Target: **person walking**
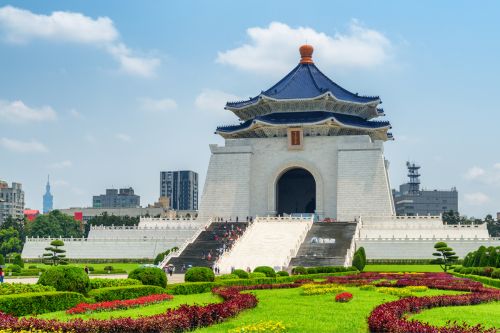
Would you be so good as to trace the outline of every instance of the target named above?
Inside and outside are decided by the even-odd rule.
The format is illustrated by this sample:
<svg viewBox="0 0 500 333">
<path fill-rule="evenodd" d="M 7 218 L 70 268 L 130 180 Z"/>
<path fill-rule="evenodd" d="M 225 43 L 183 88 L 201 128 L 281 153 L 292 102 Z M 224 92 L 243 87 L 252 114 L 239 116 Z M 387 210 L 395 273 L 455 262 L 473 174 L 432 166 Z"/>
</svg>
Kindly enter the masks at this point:
<svg viewBox="0 0 500 333">
<path fill-rule="evenodd" d="M 89 270 L 88 266 L 85 266 L 84 271 L 85 269 L 86 274 L 89 275 Z"/>
<path fill-rule="evenodd" d="M 4 272 L 2 267 L 0 267 L 0 283 L 3 283 L 4 281 Z"/>
</svg>

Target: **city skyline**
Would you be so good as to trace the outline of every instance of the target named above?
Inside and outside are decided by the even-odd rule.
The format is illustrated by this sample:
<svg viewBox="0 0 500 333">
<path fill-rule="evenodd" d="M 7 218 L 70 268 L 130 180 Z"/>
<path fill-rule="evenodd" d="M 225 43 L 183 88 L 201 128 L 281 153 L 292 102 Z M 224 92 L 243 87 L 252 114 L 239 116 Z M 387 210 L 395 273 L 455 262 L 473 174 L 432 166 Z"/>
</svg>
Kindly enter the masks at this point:
<svg viewBox="0 0 500 333">
<path fill-rule="evenodd" d="M 428 11 L 428 2 L 412 4 L 358 2 L 354 4 L 334 3 L 300 6 L 300 2 L 256 2 L 251 5 L 222 2 L 211 4 L 189 2 L 170 4 L 137 4 L 121 6 L 119 2 L 98 3 L 49 1 L 45 2 L 28 1 L 0 6 L 0 69 L 4 74 L 0 80 L 0 178 L 8 182 L 22 182 L 27 207 L 40 210 L 46 174 L 52 174 L 51 189 L 55 199 L 54 208 L 91 206 L 92 196 L 107 188 L 133 187 L 146 204 L 158 200 L 158 173 L 163 170 L 192 170 L 198 173 L 201 193 L 210 154 L 208 144 L 224 142 L 214 132 L 217 125 L 238 123 L 236 117 L 223 109 L 226 102 L 254 96 L 291 70 L 299 60 L 297 48 L 306 41 L 315 47 L 314 57 L 318 67 L 339 84 L 363 95 L 379 95 L 392 124 L 395 141 L 385 143 L 392 189 L 406 182 L 405 160 L 416 160 L 423 168 L 423 188 L 448 189 L 458 187 L 460 213 L 480 217 L 500 211 L 500 158 L 496 156 L 495 131 L 500 117 L 491 96 L 495 96 L 499 66 L 500 47 L 491 43 L 500 27 L 494 15 L 500 5 L 490 2 L 479 7 L 463 2 L 433 4 L 433 12 Z M 254 6 L 267 6 L 265 13 L 253 14 Z M 51 28 L 42 29 L 36 22 L 43 22 Z"/>
</svg>

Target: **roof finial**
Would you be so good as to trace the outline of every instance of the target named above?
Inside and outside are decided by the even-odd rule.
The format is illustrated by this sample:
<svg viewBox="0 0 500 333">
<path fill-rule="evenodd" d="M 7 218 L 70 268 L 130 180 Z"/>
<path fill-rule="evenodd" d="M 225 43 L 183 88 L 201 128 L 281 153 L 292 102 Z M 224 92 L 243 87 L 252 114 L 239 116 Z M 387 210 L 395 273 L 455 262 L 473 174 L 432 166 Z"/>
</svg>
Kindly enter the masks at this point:
<svg viewBox="0 0 500 333">
<path fill-rule="evenodd" d="M 313 64 L 312 55 L 314 50 L 312 46 L 308 44 L 303 44 L 299 49 L 299 50 L 301 57 L 300 64 Z"/>
</svg>

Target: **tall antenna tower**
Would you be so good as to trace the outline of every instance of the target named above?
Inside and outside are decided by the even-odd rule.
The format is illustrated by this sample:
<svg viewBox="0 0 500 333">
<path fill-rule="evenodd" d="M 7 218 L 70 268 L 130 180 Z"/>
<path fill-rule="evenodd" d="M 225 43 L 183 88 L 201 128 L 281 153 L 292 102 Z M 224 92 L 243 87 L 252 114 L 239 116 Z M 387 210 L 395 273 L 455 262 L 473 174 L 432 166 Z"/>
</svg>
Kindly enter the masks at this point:
<svg viewBox="0 0 500 333">
<path fill-rule="evenodd" d="M 409 193 L 412 194 L 418 194 L 420 191 L 420 178 L 419 180 L 420 175 L 419 172 L 420 166 L 414 163 L 412 163 L 408 161 L 406 164 L 408 170 L 409 184 Z"/>
</svg>

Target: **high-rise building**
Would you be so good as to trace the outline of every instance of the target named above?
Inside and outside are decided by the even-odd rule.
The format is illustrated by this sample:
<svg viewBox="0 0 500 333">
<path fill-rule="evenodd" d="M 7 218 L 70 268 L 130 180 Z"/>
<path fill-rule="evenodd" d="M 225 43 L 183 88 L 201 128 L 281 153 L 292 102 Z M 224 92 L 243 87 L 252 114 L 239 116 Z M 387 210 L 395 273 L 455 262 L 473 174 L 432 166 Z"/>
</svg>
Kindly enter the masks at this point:
<svg viewBox="0 0 500 333">
<path fill-rule="evenodd" d="M 453 211 L 458 212 L 458 192 L 454 187 L 449 190 L 422 190 L 420 187 L 420 174 L 419 172 L 420 166 L 414 163 L 407 162 L 408 175 L 409 181 L 399 186 L 399 191 L 393 190 L 393 194 L 395 206 L 396 214 L 412 216 L 419 215 L 438 215 L 448 211 Z"/>
<path fill-rule="evenodd" d="M 160 172 L 160 197 L 169 197 L 171 208 L 175 210 L 198 210 L 198 173 L 191 171 L 185 170 L 183 171 L 166 171 Z"/>
<path fill-rule="evenodd" d="M 129 208 L 140 207 L 140 196 L 134 194 L 134 191 L 132 187 L 127 188 L 118 189 L 106 189 L 106 194 L 103 195 L 93 196 L 93 208 Z"/>
<path fill-rule="evenodd" d="M 44 195 L 43 196 L 43 213 L 45 214 L 50 212 L 53 208 L 53 196 L 50 191 L 49 175 L 48 177 L 46 187 L 46 191 Z"/>
<path fill-rule="evenodd" d="M 24 205 L 24 192 L 22 189 L 22 184 L 14 182 L 12 183 L 12 187 L 8 186 L 7 182 L 0 181 L 0 224 L 2 224 L 7 217 L 11 216 L 14 218 L 18 218 L 23 217 Z"/>
</svg>

